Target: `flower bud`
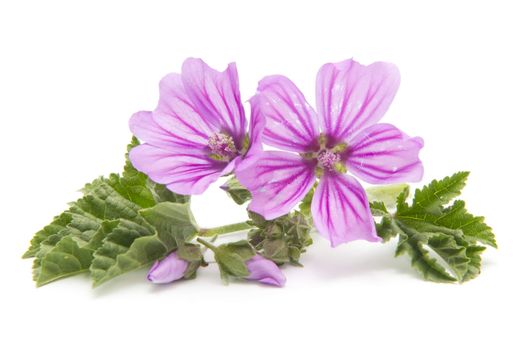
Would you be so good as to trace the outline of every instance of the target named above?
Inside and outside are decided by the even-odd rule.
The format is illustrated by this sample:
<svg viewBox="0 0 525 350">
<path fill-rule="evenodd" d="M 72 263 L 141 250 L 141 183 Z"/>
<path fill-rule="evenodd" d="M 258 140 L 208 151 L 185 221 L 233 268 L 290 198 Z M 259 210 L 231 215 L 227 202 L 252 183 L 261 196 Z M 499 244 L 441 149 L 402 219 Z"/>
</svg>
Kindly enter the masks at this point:
<svg viewBox="0 0 525 350">
<path fill-rule="evenodd" d="M 286 283 L 286 278 L 279 268 L 274 262 L 270 260 L 265 258 L 258 254 L 257 253 L 254 257 L 246 261 L 246 265 L 250 274 L 245 278 L 249 280 L 254 280 L 262 283 L 282 287 Z"/>
<path fill-rule="evenodd" d="M 184 275 L 188 267 L 189 263 L 182 259 L 177 256 L 176 252 L 172 252 L 172 253 L 165 257 L 164 259 L 156 261 L 150 270 L 147 276 L 148 280 L 154 283 L 159 284 L 163 284 L 172 282 L 181 279 Z"/>
</svg>

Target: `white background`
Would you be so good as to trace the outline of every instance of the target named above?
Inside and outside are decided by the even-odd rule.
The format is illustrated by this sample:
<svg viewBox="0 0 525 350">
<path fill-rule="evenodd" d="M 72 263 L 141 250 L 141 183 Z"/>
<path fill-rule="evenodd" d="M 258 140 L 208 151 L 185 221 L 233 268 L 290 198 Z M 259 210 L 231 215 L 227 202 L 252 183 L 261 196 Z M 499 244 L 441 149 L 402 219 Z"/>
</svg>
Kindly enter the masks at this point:
<svg viewBox="0 0 525 350">
<path fill-rule="evenodd" d="M 520 218 L 523 208 L 524 53 L 524 13 L 517 2 L 451 2 L 349 1 L 290 2 L 265 0 L 260 2 L 238 1 L 142 2 L 2 1 L 0 5 L 1 229 L 1 328 L 0 345 L 2 349 L 97 349 L 128 348 L 161 349 L 239 348 L 248 349 L 362 349 L 369 348 L 438 349 L 483 346 L 487 348 L 523 349 L 523 265 L 524 233 Z M 130 137 L 126 122 L 134 111 L 154 109 L 158 96 L 157 83 L 164 74 L 178 71 L 186 56 L 201 57 L 220 71 L 231 61 L 237 61 L 243 100 L 248 100 L 262 76 L 278 73 L 287 74 L 313 103 L 316 70 L 325 62 L 335 62 L 352 57 L 365 64 L 380 60 L 397 63 L 403 76 L 400 90 L 385 119 L 412 135 L 423 136 L 426 144 L 421 154 L 426 170 L 424 182 L 462 170 L 473 171 L 464 195 L 471 211 L 485 216 L 496 232 L 500 249 L 485 252 L 482 276 L 461 286 L 426 283 L 410 268 L 407 257 L 393 258 L 394 244 L 353 243 L 333 249 L 320 238 L 304 257 L 304 268 L 285 267 L 288 283 L 282 290 L 248 283 L 221 284 L 215 265 L 200 272 L 199 279 L 160 287 L 145 282 L 145 271 L 137 271 L 92 291 L 88 276 L 77 276 L 36 289 L 31 279 L 31 261 L 19 259 L 33 234 L 78 197 L 78 189 L 97 176 L 121 170 L 124 149 Z M 215 186 L 192 202 L 200 226 L 215 226 L 245 219 L 245 214 Z"/>
</svg>

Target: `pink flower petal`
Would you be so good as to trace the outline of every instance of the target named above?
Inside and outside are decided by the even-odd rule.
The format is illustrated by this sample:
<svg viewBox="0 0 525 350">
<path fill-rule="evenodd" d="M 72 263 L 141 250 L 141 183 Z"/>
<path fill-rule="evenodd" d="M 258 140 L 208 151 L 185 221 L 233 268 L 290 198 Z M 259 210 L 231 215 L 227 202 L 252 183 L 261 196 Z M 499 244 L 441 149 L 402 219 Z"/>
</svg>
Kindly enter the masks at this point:
<svg viewBox="0 0 525 350">
<path fill-rule="evenodd" d="M 209 185 L 215 181 L 222 175 L 231 172 L 238 161 L 238 157 L 228 164 L 221 162 L 217 162 L 209 158 L 204 152 L 200 152 L 196 150 L 189 149 L 184 153 L 175 153 L 147 144 L 143 144 L 133 148 L 130 152 L 129 157 L 134 167 L 140 171 L 145 173 L 154 181 L 161 184 L 165 184 L 171 190 L 176 193 L 186 195 L 200 194 L 206 190 Z"/>
<path fill-rule="evenodd" d="M 229 64 L 227 69 L 223 72 L 219 72 L 213 69 L 200 59 L 189 58 L 183 63 L 182 70 L 182 80 L 186 91 L 196 110 L 202 115 L 212 124 L 221 131 L 229 133 L 234 139 L 238 147 L 242 146 L 242 143 L 246 129 L 246 122 L 244 110 L 240 97 L 238 77 L 237 71 L 235 63 Z"/>
<path fill-rule="evenodd" d="M 252 106 L 249 130 L 249 134 L 250 142 L 249 148 L 242 161 L 236 169 L 236 171 L 241 171 L 248 167 L 256 161 L 263 149 L 263 133 L 265 126 L 265 118 L 258 110 L 254 110 Z"/>
<path fill-rule="evenodd" d="M 181 147 L 181 144 L 177 142 L 179 140 L 173 136 L 173 135 L 162 128 L 153 120 L 152 112 L 146 111 L 141 111 L 136 113 L 130 118 L 129 125 L 130 129 L 134 135 L 143 141 L 160 148 L 169 149 L 177 149 Z"/>
<path fill-rule="evenodd" d="M 423 166 L 418 156 L 420 151 L 423 146 L 423 140 L 418 137 L 410 137 L 394 126 L 389 124 L 377 124 L 362 131 L 350 141 L 350 153 L 346 163 L 349 171 L 368 183 L 379 184 L 406 182 L 416 182 L 420 181 L 423 175 Z"/>
<path fill-rule="evenodd" d="M 186 271 L 189 265 L 189 263 L 183 259 L 179 258 L 176 252 L 173 252 L 164 258 L 155 262 L 148 273 L 147 278 L 150 281 L 156 284 L 163 284 L 170 283 L 183 278 Z"/>
<path fill-rule="evenodd" d="M 358 131 L 376 123 L 381 119 L 393 100 L 399 86 L 400 76 L 397 67 L 389 63 L 377 62 L 367 66 L 362 65 L 352 59 L 337 63 L 329 63 L 322 66 L 318 73 L 316 90 L 317 104 L 317 110 L 320 116 L 323 131 L 327 134 L 330 143 L 334 144 L 347 140 Z"/>
<path fill-rule="evenodd" d="M 348 175 L 338 174 L 333 173 L 322 176 L 319 184 L 315 191 L 311 207 L 314 224 L 321 235 L 330 240 L 332 248 L 342 243 L 362 239 L 373 242 L 382 240 L 376 235 L 375 225 L 369 208 L 369 204 L 364 190 L 356 179 Z"/>
<path fill-rule="evenodd" d="M 318 119 L 316 113 L 306 101 L 303 95 L 297 87 L 287 78 L 283 76 L 269 76 L 260 81 L 258 89 L 258 94 L 251 99 L 252 108 L 263 114 L 266 119 L 266 127 L 264 133 L 264 140 L 266 144 L 277 147 L 284 150 L 302 152 L 310 150 L 316 146 L 319 133 Z"/>
<path fill-rule="evenodd" d="M 286 281 L 286 277 L 277 265 L 271 260 L 267 259 L 260 255 L 258 253 L 246 262 L 249 274 L 245 279 L 257 281 L 261 283 L 281 287 L 285 285 Z"/>
<path fill-rule="evenodd" d="M 164 77 L 159 84 L 160 92 L 160 96 L 158 105 L 152 116 L 155 122 L 162 128 L 172 135 L 179 143 L 188 147 L 197 147 L 201 148 L 207 144 L 210 136 L 220 130 L 210 123 L 203 114 L 198 113 L 189 98 L 184 88 L 180 74 L 173 73 Z"/>
<path fill-rule="evenodd" d="M 286 214 L 303 198 L 313 185 L 315 181 L 315 175 L 314 166 L 305 162 L 300 156 L 289 152 L 273 151 L 266 151 L 261 153 L 255 164 L 245 170 L 236 172 L 237 177 L 241 184 L 250 190 L 252 194 L 252 200 L 249 206 L 249 209 L 260 214 L 269 220 Z"/>
</svg>

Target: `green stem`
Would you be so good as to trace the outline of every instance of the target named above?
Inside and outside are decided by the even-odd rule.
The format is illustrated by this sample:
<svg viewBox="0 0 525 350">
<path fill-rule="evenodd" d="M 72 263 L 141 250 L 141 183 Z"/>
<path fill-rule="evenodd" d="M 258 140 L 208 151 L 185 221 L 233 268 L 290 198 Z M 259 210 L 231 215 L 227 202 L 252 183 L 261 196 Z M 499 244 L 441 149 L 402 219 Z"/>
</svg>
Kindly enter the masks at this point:
<svg viewBox="0 0 525 350">
<path fill-rule="evenodd" d="M 205 237 L 212 237 L 218 235 L 222 235 L 246 230 L 252 228 L 252 226 L 245 222 L 241 222 L 232 224 L 206 229 L 202 229 L 198 231 L 198 236 Z"/>
<path fill-rule="evenodd" d="M 399 237 L 402 234 L 406 234 L 406 227 L 403 225 L 397 222 L 394 217 L 391 217 L 391 225 L 394 230 Z"/>
<path fill-rule="evenodd" d="M 207 241 L 201 238 L 197 238 L 196 240 L 207 248 L 214 252 L 216 252 L 216 247 L 214 245 Z"/>
</svg>

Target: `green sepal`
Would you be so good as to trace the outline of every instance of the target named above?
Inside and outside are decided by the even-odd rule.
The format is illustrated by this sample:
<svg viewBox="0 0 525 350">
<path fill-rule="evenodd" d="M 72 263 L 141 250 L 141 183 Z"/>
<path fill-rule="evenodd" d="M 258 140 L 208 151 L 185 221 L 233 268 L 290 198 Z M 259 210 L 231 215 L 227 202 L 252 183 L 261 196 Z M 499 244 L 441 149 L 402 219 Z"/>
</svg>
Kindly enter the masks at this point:
<svg viewBox="0 0 525 350">
<path fill-rule="evenodd" d="M 295 246 L 296 251 L 294 254 L 290 254 L 290 249 L 288 245 L 284 239 L 268 239 L 263 242 L 262 247 L 263 252 L 265 257 L 279 264 L 285 263 L 291 261 L 298 260 L 300 254 L 296 253 L 301 251 Z"/>
<path fill-rule="evenodd" d="M 248 189 L 241 185 L 239 181 L 235 177 L 231 177 L 227 182 L 219 187 L 224 190 L 235 202 L 237 204 L 241 205 L 245 203 L 251 199 L 251 194 Z"/>
<path fill-rule="evenodd" d="M 248 211 L 248 216 L 250 220 L 249 219 L 248 224 L 262 228 L 266 227 L 268 221 L 261 215 L 252 211 Z"/>
<path fill-rule="evenodd" d="M 186 279 L 192 279 L 196 278 L 197 272 L 197 271 L 201 266 L 205 266 L 205 264 L 201 261 L 197 261 L 199 262 L 192 261 L 194 262 L 190 262 L 184 274 L 183 278 Z"/>
<path fill-rule="evenodd" d="M 218 264 L 220 271 L 221 277 L 226 284 L 229 280 L 230 275 L 231 276 L 240 278 L 249 276 L 249 272 L 244 260 L 238 255 L 220 251 L 215 254 L 215 258 Z"/>
<path fill-rule="evenodd" d="M 199 245 L 194 244 L 190 243 L 186 243 L 178 246 L 177 253 L 178 257 L 185 260 L 189 262 L 198 262 L 202 261 L 203 256 Z"/>
<path fill-rule="evenodd" d="M 244 261 L 248 260 L 254 256 L 256 252 L 252 245 L 246 240 L 241 240 L 233 242 L 222 244 L 216 248 L 225 252 L 239 255 Z"/>
<path fill-rule="evenodd" d="M 230 277 L 239 278 L 247 277 L 250 274 L 246 265 L 246 261 L 252 258 L 257 253 L 248 241 L 244 240 L 237 241 L 225 244 L 219 246 L 214 249 L 215 259 L 218 264 L 221 276 L 224 283 L 228 282 Z"/>
<path fill-rule="evenodd" d="M 189 263 L 184 275 L 184 279 L 192 279 L 196 277 L 196 272 L 199 267 L 207 265 L 204 261 L 203 255 L 200 246 L 195 244 L 189 243 L 185 243 L 178 246 L 177 250 L 177 254 L 179 258 L 185 260 Z"/>
<path fill-rule="evenodd" d="M 260 215 L 250 212 L 249 215 L 251 219 L 250 223 L 257 227 L 249 231 L 248 236 L 250 242 L 262 255 L 278 264 L 289 263 L 296 265 L 301 265 L 299 259 L 302 253 L 306 252 L 306 248 L 313 243 L 310 235 L 311 227 L 311 220 L 300 211 L 296 211 L 273 220 L 265 220 Z"/>
<path fill-rule="evenodd" d="M 314 193 L 317 186 L 317 181 L 300 203 L 299 206 L 299 210 L 304 216 L 310 220 L 311 216 L 311 206 L 313 198 Z"/>
</svg>

